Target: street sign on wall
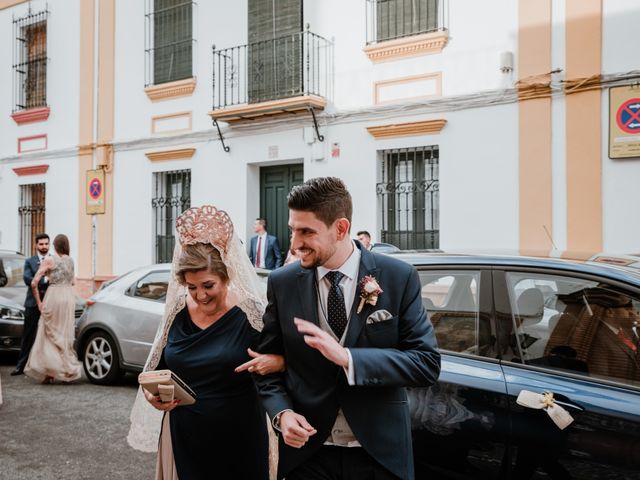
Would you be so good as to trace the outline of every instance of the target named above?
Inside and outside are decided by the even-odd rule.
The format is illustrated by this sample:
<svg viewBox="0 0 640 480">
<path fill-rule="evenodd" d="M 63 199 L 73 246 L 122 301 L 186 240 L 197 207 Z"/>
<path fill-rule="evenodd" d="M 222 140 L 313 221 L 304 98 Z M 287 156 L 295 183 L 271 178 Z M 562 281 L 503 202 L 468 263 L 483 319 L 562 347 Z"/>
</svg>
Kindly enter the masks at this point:
<svg viewBox="0 0 640 480">
<path fill-rule="evenodd" d="M 636 86 L 624 86 L 620 87 L 614 87 L 609 89 L 609 156 L 611 159 L 640 157 L 640 89 Z"/>
<path fill-rule="evenodd" d="M 104 214 L 105 212 L 104 170 L 100 169 L 95 170 L 88 170 L 86 178 L 86 214 Z"/>
</svg>

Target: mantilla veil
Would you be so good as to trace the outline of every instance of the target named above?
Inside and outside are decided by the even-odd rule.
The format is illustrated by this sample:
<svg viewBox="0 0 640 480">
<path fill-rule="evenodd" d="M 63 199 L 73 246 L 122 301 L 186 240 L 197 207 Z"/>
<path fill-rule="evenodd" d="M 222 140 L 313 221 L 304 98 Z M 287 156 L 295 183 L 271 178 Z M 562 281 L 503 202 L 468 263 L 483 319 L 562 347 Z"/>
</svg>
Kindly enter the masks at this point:
<svg viewBox="0 0 640 480">
<path fill-rule="evenodd" d="M 242 309 L 252 327 L 261 332 L 263 325 L 262 318 L 266 305 L 266 298 L 260 287 L 259 280 L 240 241 L 234 231 L 233 223 L 227 213 L 209 204 L 188 209 L 179 216 L 176 222 L 176 229 L 178 236 L 173 256 L 170 279 L 167 292 L 165 311 L 143 371 L 153 370 L 157 367 L 166 344 L 170 328 L 177 313 L 186 306 L 186 288 L 180 284 L 175 274 L 177 265 L 183 246 L 199 243 L 211 244 L 218 250 L 227 269 L 229 277 L 229 296 L 233 303 Z M 127 440 L 130 446 L 135 449 L 147 452 L 157 452 L 162 420 L 163 412 L 154 409 L 146 400 L 140 386 L 130 417 L 131 425 Z M 274 462 L 273 439 L 270 437 L 270 471 Z"/>
</svg>

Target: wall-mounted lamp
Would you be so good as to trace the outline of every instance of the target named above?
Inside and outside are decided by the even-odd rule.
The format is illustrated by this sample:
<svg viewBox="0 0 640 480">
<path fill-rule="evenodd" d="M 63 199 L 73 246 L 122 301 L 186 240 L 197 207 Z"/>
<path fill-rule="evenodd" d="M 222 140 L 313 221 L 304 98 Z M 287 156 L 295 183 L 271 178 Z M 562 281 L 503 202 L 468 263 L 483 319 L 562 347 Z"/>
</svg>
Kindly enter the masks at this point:
<svg viewBox="0 0 640 480">
<path fill-rule="evenodd" d="M 514 65 L 514 59 L 513 52 L 509 51 L 505 51 L 500 54 L 500 69 L 502 73 L 509 73 L 513 71 Z"/>
</svg>

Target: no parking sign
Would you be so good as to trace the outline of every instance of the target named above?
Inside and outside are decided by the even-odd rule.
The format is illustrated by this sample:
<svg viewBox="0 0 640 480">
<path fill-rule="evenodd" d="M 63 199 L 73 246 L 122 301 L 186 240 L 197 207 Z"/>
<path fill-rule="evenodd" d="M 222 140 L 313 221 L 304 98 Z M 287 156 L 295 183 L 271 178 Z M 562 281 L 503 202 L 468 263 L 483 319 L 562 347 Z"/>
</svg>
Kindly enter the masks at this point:
<svg viewBox="0 0 640 480">
<path fill-rule="evenodd" d="M 640 88 L 629 86 L 609 88 L 610 105 L 609 148 L 609 157 L 613 159 L 618 158 L 627 158 L 640 157 Z"/>
<path fill-rule="evenodd" d="M 86 209 L 87 214 L 105 214 L 105 205 L 104 198 L 105 194 L 104 189 L 104 170 L 100 169 L 95 170 L 88 170 L 87 173 L 86 192 L 87 196 Z"/>
</svg>

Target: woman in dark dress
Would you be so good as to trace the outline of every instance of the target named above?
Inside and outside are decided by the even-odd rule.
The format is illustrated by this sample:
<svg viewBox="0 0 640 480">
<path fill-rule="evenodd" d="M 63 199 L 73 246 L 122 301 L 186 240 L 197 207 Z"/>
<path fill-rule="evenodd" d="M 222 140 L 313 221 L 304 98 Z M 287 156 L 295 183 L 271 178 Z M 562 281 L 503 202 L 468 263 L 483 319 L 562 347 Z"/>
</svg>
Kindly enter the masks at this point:
<svg viewBox="0 0 640 480">
<path fill-rule="evenodd" d="M 284 361 L 281 356 L 248 354 L 258 332 L 253 326 L 263 306 L 247 286 L 253 280 L 242 276 L 255 275 L 248 262 L 250 270 L 244 269 L 244 263 L 229 246 L 234 240 L 231 222 L 226 213 L 206 206 L 201 209 L 190 209 L 179 218 L 177 228 L 182 245 L 174 260 L 175 281 L 187 291 L 179 290 L 174 300 L 168 301 L 164 324 L 159 328 L 166 333 L 158 335 L 147 366 L 154 365 L 154 352 L 160 354 L 154 369 L 170 369 L 196 392 L 196 402 L 191 405 L 180 405 L 178 400 L 164 403 L 159 398 L 144 390 L 145 399 L 156 409 L 166 413 L 161 437 L 171 436 L 160 441 L 157 478 L 202 479 L 268 480 L 269 474 L 267 420 L 248 370 L 264 374 L 284 369 Z M 237 367 L 248 362 L 250 366 L 238 372 Z"/>
</svg>

